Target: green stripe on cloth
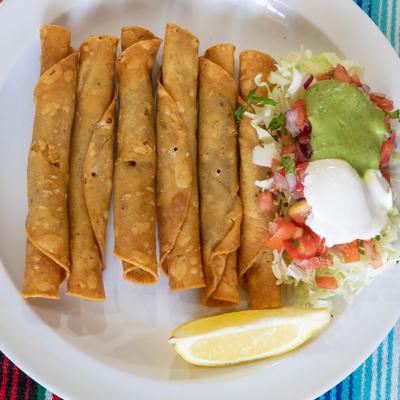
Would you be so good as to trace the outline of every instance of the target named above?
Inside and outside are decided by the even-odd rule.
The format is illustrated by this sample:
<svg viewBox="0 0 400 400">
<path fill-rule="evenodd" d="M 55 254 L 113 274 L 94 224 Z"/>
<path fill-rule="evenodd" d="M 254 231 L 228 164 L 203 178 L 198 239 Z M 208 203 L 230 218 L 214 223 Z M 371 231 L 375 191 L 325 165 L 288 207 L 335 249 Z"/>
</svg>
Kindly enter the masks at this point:
<svg viewBox="0 0 400 400">
<path fill-rule="evenodd" d="M 41 386 L 38 386 L 37 395 L 37 400 L 45 400 L 46 398 L 46 389 Z"/>
</svg>

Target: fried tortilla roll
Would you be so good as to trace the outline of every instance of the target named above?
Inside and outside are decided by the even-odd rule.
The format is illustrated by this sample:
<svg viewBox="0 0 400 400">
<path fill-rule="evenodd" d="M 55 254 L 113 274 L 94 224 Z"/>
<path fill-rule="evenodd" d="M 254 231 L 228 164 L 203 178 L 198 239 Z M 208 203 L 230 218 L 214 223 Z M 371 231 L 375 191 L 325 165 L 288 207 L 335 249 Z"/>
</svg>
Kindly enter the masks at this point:
<svg viewBox="0 0 400 400">
<path fill-rule="evenodd" d="M 115 187 L 114 205 L 115 255 L 123 260 L 124 278 L 137 283 L 150 284 L 157 281 L 156 236 L 155 172 L 156 168 L 156 159 L 154 121 L 153 115 L 154 109 L 153 89 L 151 75 L 155 60 L 161 41 L 150 32 L 140 27 L 127 27 L 122 30 L 122 53 L 119 60 L 118 67 L 120 106 L 118 137 L 118 152 L 115 167 L 114 183 Z"/>
<path fill-rule="evenodd" d="M 199 40 L 185 29 L 172 24 L 167 24 L 161 76 L 158 85 L 157 130 L 157 191 L 158 225 L 161 255 L 160 265 L 168 275 L 171 290 L 183 290 L 204 287 L 205 283 L 201 259 L 197 170 L 197 93 Z"/>
<path fill-rule="evenodd" d="M 241 233 L 240 261 L 239 274 L 240 278 L 245 277 L 248 285 L 250 308 L 263 308 L 278 307 L 280 303 L 280 287 L 276 285 L 276 281 L 272 271 L 272 265 L 273 255 L 266 242 L 268 234 L 269 221 L 274 218 L 275 212 L 264 212 L 260 210 L 258 198 L 260 191 L 255 185 L 255 181 L 265 179 L 268 172 L 267 168 L 255 165 L 252 160 L 252 149 L 260 143 L 256 131 L 251 125 L 251 119 L 243 117 L 240 124 L 239 136 L 240 148 L 240 193 L 243 204 L 243 217 Z M 240 92 L 243 99 L 247 98 L 249 91 L 256 87 L 254 80 L 257 74 L 262 74 L 262 81 L 266 80 L 276 61 L 266 54 L 250 50 L 241 52 L 240 57 Z M 259 88 L 255 95 L 262 96 L 267 95 L 267 88 Z"/>
<path fill-rule="evenodd" d="M 31 147 L 29 151 L 27 176 L 28 180 L 28 213 L 26 221 L 27 243 L 25 273 L 22 296 L 26 298 L 33 297 L 59 298 L 59 288 L 62 282 L 69 273 L 69 259 L 67 195 L 70 137 L 74 115 L 77 77 L 77 53 L 70 48 L 70 32 L 63 27 L 51 25 L 42 27 L 40 34 L 42 55 L 41 60 L 41 75 L 34 92 L 36 110 Z"/>
<path fill-rule="evenodd" d="M 77 104 L 71 143 L 69 201 L 70 235 L 71 273 L 67 283 L 67 294 L 91 300 L 101 300 L 105 298 L 102 274 L 104 266 L 104 249 L 109 206 L 112 187 L 115 109 L 114 90 L 114 72 L 118 39 L 110 36 L 93 36 L 83 42 L 80 48 L 80 64 L 77 95 Z"/>
<path fill-rule="evenodd" d="M 227 306 L 240 304 L 238 289 L 237 264 L 237 253 L 240 243 L 240 227 L 242 215 L 242 208 L 239 196 L 237 140 L 234 113 L 236 108 L 238 92 L 236 83 L 233 78 L 234 70 L 234 46 L 229 44 L 220 44 L 207 50 L 204 58 L 200 58 L 199 123 L 199 165 L 201 226 L 202 248 L 204 266 L 207 285 L 204 294 L 205 304 L 212 306 Z"/>
</svg>

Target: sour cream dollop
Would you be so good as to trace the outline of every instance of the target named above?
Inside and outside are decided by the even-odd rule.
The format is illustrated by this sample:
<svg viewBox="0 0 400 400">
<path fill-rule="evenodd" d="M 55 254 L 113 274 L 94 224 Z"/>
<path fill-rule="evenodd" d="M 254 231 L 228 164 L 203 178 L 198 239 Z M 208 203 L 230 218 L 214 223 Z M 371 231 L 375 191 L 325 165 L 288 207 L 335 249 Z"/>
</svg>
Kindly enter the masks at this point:
<svg viewBox="0 0 400 400">
<path fill-rule="evenodd" d="M 379 234 L 388 221 L 388 213 L 393 205 L 392 192 L 389 185 L 378 170 L 368 170 L 362 179 L 352 166 L 345 161 L 337 159 L 326 159 L 310 162 L 307 168 L 304 183 L 304 196 L 312 211 L 306 219 L 306 224 L 316 233 L 325 240 L 326 245 L 330 247 L 336 244 L 348 243 L 357 239 L 368 240 Z"/>
</svg>

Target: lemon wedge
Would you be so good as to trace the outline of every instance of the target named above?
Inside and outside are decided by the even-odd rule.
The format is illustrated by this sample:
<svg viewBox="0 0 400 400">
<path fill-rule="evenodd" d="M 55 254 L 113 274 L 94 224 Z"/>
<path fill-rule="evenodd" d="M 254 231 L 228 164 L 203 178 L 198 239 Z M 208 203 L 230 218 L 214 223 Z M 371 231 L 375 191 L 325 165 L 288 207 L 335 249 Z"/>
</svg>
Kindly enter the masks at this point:
<svg viewBox="0 0 400 400">
<path fill-rule="evenodd" d="M 197 365 L 213 367 L 230 365 L 252 361 L 274 356 L 288 352 L 296 348 L 318 333 L 328 325 L 331 319 L 331 314 L 325 309 L 317 309 L 285 307 L 276 309 L 248 310 L 221 314 L 190 321 L 180 326 L 173 331 L 169 341 L 174 347 L 177 353 L 188 362 Z"/>
</svg>

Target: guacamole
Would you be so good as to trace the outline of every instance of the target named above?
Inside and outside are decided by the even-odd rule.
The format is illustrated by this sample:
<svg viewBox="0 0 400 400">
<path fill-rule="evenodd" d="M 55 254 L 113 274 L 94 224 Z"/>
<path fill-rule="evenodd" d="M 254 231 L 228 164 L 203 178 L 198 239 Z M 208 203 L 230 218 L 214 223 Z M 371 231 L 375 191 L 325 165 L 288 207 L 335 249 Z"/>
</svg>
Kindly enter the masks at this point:
<svg viewBox="0 0 400 400">
<path fill-rule="evenodd" d="M 333 80 L 324 80 L 316 83 L 306 91 L 305 98 L 308 118 L 312 126 L 311 143 L 313 154 L 311 160 L 318 160 L 332 158 L 345 160 L 354 167 L 361 176 L 369 169 L 378 169 L 380 162 L 380 151 L 382 143 L 389 135 L 385 123 L 385 115 L 383 111 L 375 106 L 358 88 L 353 85 Z"/>
</svg>

